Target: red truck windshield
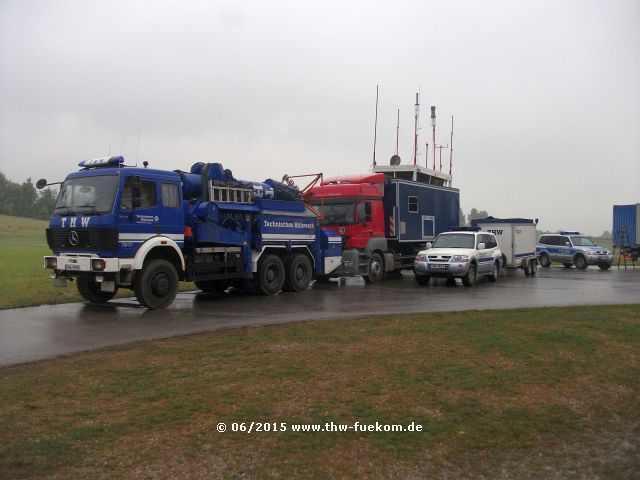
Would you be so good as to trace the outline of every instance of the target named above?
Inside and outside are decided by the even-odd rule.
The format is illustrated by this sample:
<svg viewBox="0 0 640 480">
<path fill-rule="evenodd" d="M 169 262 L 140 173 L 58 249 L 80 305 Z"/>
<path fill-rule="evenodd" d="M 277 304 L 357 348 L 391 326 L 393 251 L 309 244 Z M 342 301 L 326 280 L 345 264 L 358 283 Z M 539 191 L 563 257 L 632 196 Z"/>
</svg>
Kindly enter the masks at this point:
<svg viewBox="0 0 640 480">
<path fill-rule="evenodd" d="M 333 226 L 338 225 L 351 225 L 355 224 L 355 199 L 351 198 L 337 198 L 333 199 L 317 199 L 313 200 L 312 204 L 316 210 L 320 213 L 321 217 L 320 221 L 320 225 L 329 225 Z"/>
</svg>

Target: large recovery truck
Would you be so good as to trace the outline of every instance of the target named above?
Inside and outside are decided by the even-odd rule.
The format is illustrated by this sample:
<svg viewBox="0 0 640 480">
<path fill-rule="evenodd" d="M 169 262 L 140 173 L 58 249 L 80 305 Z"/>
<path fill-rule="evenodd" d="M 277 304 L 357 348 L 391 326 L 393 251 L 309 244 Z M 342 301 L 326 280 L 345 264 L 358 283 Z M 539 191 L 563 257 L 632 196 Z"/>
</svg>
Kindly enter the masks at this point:
<svg viewBox="0 0 640 480">
<path fill-rule="evenodd" d="M 125 166 L 123 156 L 80 162 L 81 171 L 69 174 L 63 182 L 47 232 L 47 241 L 54 255 L 44 257 L 45 267 L 52 270 L 51 276 L 57 286 L 66 286 L 68 281 L 75 281 L 82 297 L 91 302 L 109 301 L 121 287 L 133 290 L 139 302 L 149 309 L 165 308 L 175 299 L 179 280 L 193 282 L 203 291 L 212 292 L 235 286 L 254 289 L 263 295 L 272 295 L 282 290 L 299 291 L 306 289 L 314 277 L 328 275 L 341 264 L 341 238 L 330 229 L 321 228 L 315 213 L 300 197 L 299 193 L 271 180 L 262 183 L 239 181 L 218 163 L 193 165 L 189 172 L 151 169 Z M 46 187 L 46 180 L 40 180 L 37 187 Z"/>
<path fill-rule="evenodd" d="M 332 272 L 328 276 L 362 276 L 368 284 L 382 281 L 388 273 L 413 268 L 416 254 L 429 241 L 433 241 L 438 234 L 457 226 L 459 222 L 459 191 L 451 186 L 451 176 L 417 165 L 392 164 L 388 166 L 376 166 L 371 173 L 325 179 L 309 191 L 308 196 L 312 205 L 320 212 L 321 225 L 334 231 L 343 238 L 342 266 Z"/>
</svg>

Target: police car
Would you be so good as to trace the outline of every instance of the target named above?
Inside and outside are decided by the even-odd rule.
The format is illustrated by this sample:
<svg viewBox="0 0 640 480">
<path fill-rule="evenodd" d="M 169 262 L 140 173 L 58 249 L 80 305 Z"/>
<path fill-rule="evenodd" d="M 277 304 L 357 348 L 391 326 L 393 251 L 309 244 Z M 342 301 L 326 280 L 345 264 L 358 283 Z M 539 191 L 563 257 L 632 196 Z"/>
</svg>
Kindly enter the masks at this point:
<svg viewBox="0 0 640 480">
<path fill-rule="evenodd" d="M 605 270 L 610 268 L 613 262 L 613 255 L 607 248 L 599 246 L 588 237 L 583 235 L 576 231 L 562 231 L 556 234 L 543 234 L 538 239 L 536 247 L 536 253 L 542 267 L 546 268 L 550 266 L 552 262 L 561 262 L 567 269 L 574 265 L 579 269 L 585 269 L 590 265 L 597 265 L 600 269 Z"/>
<path fill-rule="evenodd" d="M 478 275 L 486 275 L 492 282 L 497 280 L 502 258 L 502 253 L 497 244 L 496 238 L 493 233 L 481 231 L 477 228 L 472 227 L 467 229 L 441 233 L 436 238 L 433 243 L 427 243 L 426 249 L 419 252 L 414 262 L 414 275 L 418 284 L 425 285 L 429 283 L 431 277 L 454 279 L 460 277 L 465 286 L 474 286 Z"/>
</svg>

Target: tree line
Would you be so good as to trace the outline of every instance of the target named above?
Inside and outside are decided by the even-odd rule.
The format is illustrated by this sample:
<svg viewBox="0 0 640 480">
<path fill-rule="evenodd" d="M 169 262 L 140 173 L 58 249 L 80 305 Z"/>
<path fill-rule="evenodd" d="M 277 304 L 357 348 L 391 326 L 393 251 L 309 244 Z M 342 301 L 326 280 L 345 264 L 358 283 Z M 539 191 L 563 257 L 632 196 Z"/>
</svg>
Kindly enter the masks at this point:
<svg viewBox="0 0 640 480">
<path fill-rule="evenodd" d="M 21 183 L 14 182 L 6 178 L 6 176 L 0 172 L 0 214 L 46 220 L 51 216 L 55 205 L 57 194 L 57 190 L 48 188 L 38 191 L 30 178 Z"/>
</svg>

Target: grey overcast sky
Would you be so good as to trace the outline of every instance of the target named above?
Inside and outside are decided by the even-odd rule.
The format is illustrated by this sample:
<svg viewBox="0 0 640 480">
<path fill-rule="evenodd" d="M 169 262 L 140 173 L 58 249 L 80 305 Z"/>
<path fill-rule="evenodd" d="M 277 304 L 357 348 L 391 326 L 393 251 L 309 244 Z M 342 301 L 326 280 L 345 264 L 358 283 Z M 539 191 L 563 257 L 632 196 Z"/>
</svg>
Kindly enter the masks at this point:
<svg viewBox="0 0 640 480">
<path fill-rule="evenodd" d="M 321 171 L 326 175 L 367 172 L 372 159 L 376 83 L 380 85 L 377 161 L 386 164 L 395 149 L 396 110 L 400 108 L 400 154 L 404 163 L 412 162 L 414 92 L 421 91 L 422 112 L 419 162 L 424 162 L 424 141 L 430 138 L 429 105 L 437 105 L 439 143 L 448 144 L 450 117 L 454 115 L 454 185 L 460 189 L 462 210 L 484 209 L 494 216 L 539 218 L 541 229 L 575 228 L 594 235 L 611 229 L 612 205 L 640 202 L 640 0 L 603 0 L 299 1 L 139 1 L 0 0 L 0 171 L 14 181 L 44 177 L 54 182 L 74 170 L 79 160 L 123 152 L 129 163 L 147 161 L 155 168 L 188 170 L 195 161 L 220 162 L 238 178 L 254 180 Z"/>
</svg>

